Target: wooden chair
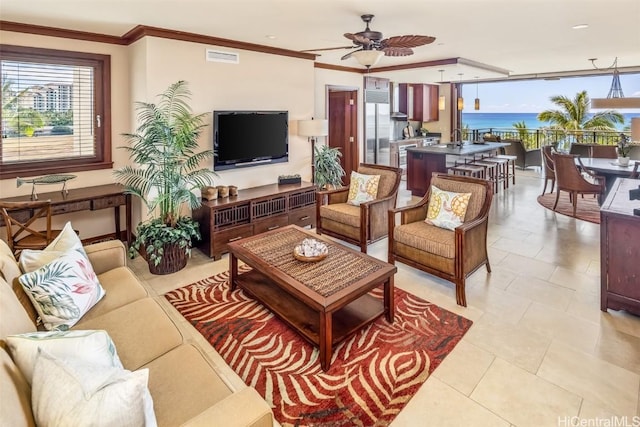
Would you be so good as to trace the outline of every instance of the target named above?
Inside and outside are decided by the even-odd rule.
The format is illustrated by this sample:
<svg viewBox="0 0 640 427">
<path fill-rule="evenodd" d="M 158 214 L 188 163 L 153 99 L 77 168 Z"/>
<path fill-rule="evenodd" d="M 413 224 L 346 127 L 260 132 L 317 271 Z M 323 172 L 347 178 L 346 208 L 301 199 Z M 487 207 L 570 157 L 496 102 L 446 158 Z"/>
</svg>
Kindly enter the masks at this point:
<svg viewBox="0 0 640 427">
<path fill-rule="evenodd" d="M 398 191 L 401 179 L 402 169 L 393 167 L 364 163 L 359 165 L 357 172 L 366 175 L 380 175 L 377 198 L 373 201 L 362 203 L 358 206 L 347 204 L 349 186 L 332 190 L 318 191 L 316 201 L 316 216 L 317 220 L 316 233 L 321 234 L 326 234 L 359 246 L 362 252 L 366 253 L 368 244 L 383 238 L 387 236 L 387 216 L 389 210 L 395 208 Z"/>
<path fill-rule="evenodd" d="M 388 217 L 389 240 L 388 249 L 388 262 L 392 264 L 398 261 L 449 281 L 455 284 L 457 305 L 466 306 L 465 282 L 467 277 L 484 265 L 489 273 L 491 272 L 487 249 L 488 216 L 493 196 L 493 184 L 486 180 L 463 176 L 434 173 L 430 183 L 441 190 L 457 192 L 472 193 L 465 216 L 464 222 L 453 231 L 437 227 L 425 222 L 431 190 L 416 204 L 391 210 Z"/>
<path fill-rule="evenodd" d="M 618 155 L 616 146 L 612 145 L 591 145 L 591 157 L 594 158 L 617 159 Z"/>
<path fill-rule="evenodd" d="M 580 157 L 591 157 L 591 144 L 573 143 L 572 143 L 569 150 L 569 154 L 571 154 Z"/>
<path fill-rule="evenodd" d="M 543 195 L 545 194 L 549 180 L 551 180 L 551 186 L 550 193 L 553 193 L 555 185 L 556 180 L 554 166 L 552 156 L 553 149 L 552 145 L 542 146 L 542 157 L 544 170 L 545 180 L 544 186 L 542 194 Z"/>
<path fill-rule="evenodd" d="M 555 212 L 559 198 L 560 192 L 563 191 L 569 192 L 573 207 L 573 214 L 575 217 L 577 205 L 577 195 L 592 194 L 598 196 L 598 202 L 601 203 L 605 188 L 604 179 L 585 168 L 578 156 L 578 161 L 580 165 L 580 170 L 575 162 L 576 155 L 567 154 L 553 153 L 553 159 L 557 185 L 556 199 L 553 208 Z M 581 173 L 585 173 L 592 177 L 595 183 L 589 182 Z"/>
<path fill-rule="evenodd" d="M 0 209 L 4 222 L 7 234 L 7 243 L 14 254 L 16 258 L 23 249 L 43 249 L 57 237 L 61 230 L 51 230 L 51 203 L 48 201 L 8 202 L 0 201 Z M 46 230 L 39 230 L 35 228 L 35 222 L 41 218 L 45 219 L 46 223 Z"/>
</svg>

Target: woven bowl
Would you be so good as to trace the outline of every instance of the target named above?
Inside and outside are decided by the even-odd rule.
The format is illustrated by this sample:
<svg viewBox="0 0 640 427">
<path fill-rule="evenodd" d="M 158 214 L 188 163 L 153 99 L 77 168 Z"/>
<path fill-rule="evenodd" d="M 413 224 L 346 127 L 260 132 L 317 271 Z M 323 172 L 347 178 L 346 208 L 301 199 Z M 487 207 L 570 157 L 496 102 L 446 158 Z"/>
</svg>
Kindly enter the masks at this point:
<svg viewBox="0 0 640 427">
<path fill-rule="evenodd" d="M 299 254 L 294 251 L 293 256 L 298 260 L 304 262 L 317 262 L 322 260 L 326 258 L 328 254 L 328 253 L 323 254 L 318 256 L 307 257 Z"/>
</svg>

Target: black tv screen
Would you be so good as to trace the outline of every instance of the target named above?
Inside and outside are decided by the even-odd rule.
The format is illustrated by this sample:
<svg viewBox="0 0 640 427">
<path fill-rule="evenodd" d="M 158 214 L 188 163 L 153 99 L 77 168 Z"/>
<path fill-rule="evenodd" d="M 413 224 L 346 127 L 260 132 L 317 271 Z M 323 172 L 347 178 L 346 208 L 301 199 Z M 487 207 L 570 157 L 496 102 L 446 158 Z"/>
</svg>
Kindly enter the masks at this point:
<svg viewBox="0 0 640 427">
<path fill-rule="evenodd" d="M 214 164 L 214 170 L 222 170 L 255 165 L 284 162 L 288 162 L 288 111 L 214 111 L 214 149 L 215 153 Z"/>
</svg>

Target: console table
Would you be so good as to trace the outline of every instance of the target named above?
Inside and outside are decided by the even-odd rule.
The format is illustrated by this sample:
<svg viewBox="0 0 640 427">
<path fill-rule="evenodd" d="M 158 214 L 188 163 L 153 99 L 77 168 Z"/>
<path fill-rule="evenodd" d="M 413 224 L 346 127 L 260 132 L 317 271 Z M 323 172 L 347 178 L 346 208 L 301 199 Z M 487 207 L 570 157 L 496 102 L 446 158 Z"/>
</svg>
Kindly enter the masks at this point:
<svg viewBox="0 0 640 427">
<path fill-rule="evenodd" d="M 115 235 L 118 239 L 122 239 L 120 223 L 120 206 L 125 206 L 126 220 L 126 242 L 131 243 L 131 214 L 132 210 L 131 195 L 124 193 L 124 188 L 120 185 L 114 183 L 90 187 L 69 189 L 67 195 L 61 191 L 55 191 L 43 193 L 38 193 L 38 200 L 50 200 L 52 207 L 52 215 L 57 215 L 81 211 L 91 211 L 112 208 L 114 209 Z M 17 211 L 11 214 L 21 220 L 26 220 L 34 214 L 29 210 Z M 3 200 L 9 202 L 18 202 L 31 201 L 31 194 L 27 195 L 5 198 Z M 0 216 L 0 226 L 4 226 L 4 221 Z"/>
<path fill-rule="evenodd" d="M 601 311 L 607 311 L 608 307 L 617 310 L 623 309 L 640 316 L 640 266 L 638 262 L 640 258 L 640 217 L 633 214 L 633 208 L 640 208 L 640 200 L 629 200 L 629 190 L 639 188 L 640 181 L 626 178 L 617 178 L 600 210 L 601 250 Z"/>
<path fill-rule="evenodd" d="M 291 224 L 295 224 L 302 227 L 316 227 L 316 187 L 313 183 L 301 182 L 303 183 L 281 185 L 273 184 L 239 190 L 237 196 L 221 198 L 209 201 L 203 200 L 201 207 L 192 212 L 192 217 L 198 221 L 202 238 L 195 246 L 209 256 L 217 260 L 221 258 L 222 253 L 228 252 L 228 243 L 247 237 Z"/>
</svg>

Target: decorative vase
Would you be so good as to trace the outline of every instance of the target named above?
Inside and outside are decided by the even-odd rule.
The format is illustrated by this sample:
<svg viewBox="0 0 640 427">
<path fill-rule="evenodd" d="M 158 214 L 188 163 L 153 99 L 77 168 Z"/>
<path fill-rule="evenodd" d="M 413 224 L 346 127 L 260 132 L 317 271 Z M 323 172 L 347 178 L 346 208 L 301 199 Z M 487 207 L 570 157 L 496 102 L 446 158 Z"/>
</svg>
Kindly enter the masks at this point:
<svg viewBox="0 0 640 427">
<path fill-rule="evenodd" d="M 156 275 L 164 275 L 174 273 L 186 267 L 188 258 L 184 248 L 177 243 L 170 244 L 165 244 L 161 262 L 155 266 L 153 261 L 147 260 L 150 272 Z"/>
<path fill-rule="evenodd" d="M 618 164 L 622 166 L 628 166 L 629 164 L 630 158 L 628 157 L 618 157 Z"/>
</svg>

